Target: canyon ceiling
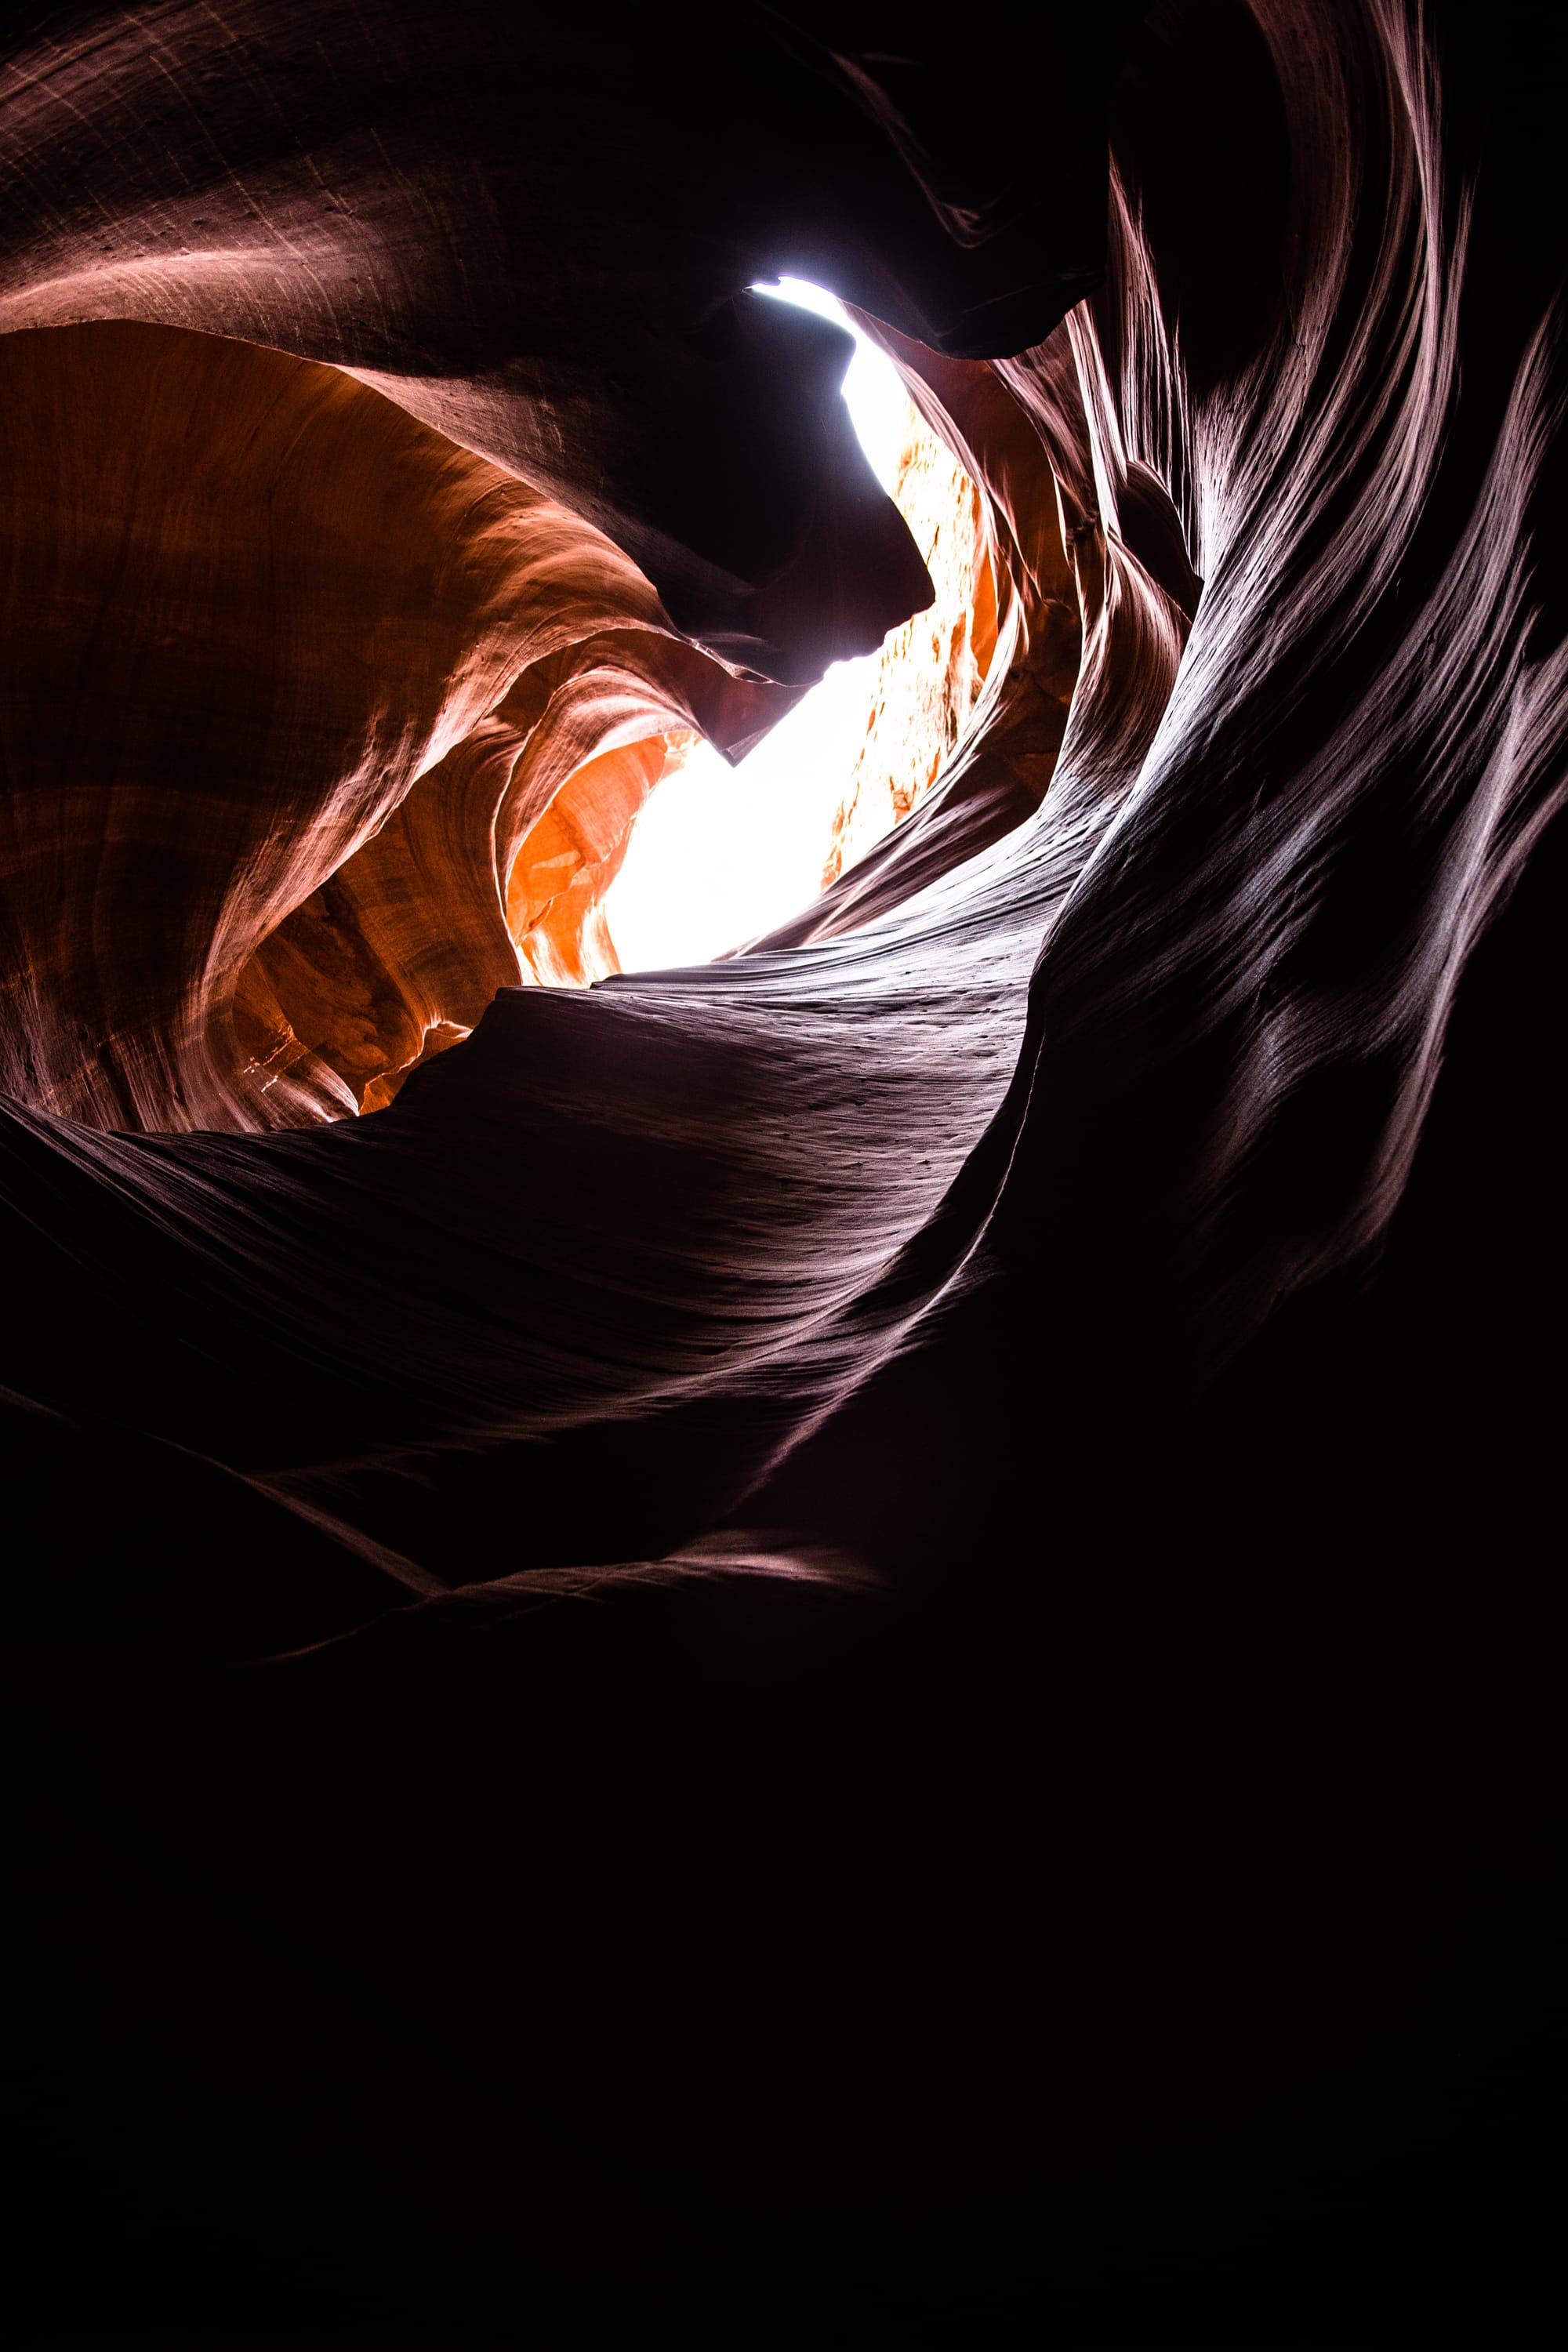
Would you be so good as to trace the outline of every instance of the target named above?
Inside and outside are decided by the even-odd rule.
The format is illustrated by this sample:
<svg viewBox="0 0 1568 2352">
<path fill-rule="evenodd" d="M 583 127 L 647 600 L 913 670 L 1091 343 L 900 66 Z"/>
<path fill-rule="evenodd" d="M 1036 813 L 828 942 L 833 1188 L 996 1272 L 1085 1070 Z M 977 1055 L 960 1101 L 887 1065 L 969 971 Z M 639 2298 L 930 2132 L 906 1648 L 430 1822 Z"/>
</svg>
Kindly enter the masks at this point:
<svg viewBox="0 0 1568 2352">
<path fill-rule="evenodd" d="M 368 2328 L 367 2340 L 586 2340 L 633 2315 L 730 2342 L 1395 2343 L 1449 2321 L 1528 2341 L 1545 2229 L 1536 2127 L 1552 1981 L 1550 1670 L 1563 1255 L 1550 1071 L 1559 1066 L 1568 719 L 1560 30 L 1509 0 L 1166 0 L 972 21 L 926 6 L 70 1 L 14 7 L 0 32 L 0 1140 L 15 1873 L 27 1946 L 16 2068 L 28 2137 L 17 2276 L 26 2327 Z M 923 552 L 863 458 L 841 398 L 844 333 L 752 289 L 787 273 L 837 293 L 974 488 L 975 665 L 930 791 L 794 920 L 712 965 L 615 975 L 601 907 L 639 810 L 692 732 L 739 760 L 826 672 L 933 607 Z"/>
</svg>

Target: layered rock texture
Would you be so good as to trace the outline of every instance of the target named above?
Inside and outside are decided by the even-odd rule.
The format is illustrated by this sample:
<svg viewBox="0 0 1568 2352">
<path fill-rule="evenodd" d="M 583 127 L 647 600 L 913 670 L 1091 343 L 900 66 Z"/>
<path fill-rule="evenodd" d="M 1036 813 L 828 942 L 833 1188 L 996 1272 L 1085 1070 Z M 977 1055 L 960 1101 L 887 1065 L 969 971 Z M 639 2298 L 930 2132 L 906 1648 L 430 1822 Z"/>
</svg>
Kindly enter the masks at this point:
<svg viewBox="0 0 1568 2352">
<path fill-rule="evenodd" d="M 978 700 L 996 647 L 998 616 L 995 575 L 988 541 L 985 501 L 942 442 L 911 410 L 910 425 L 891 493 L 922 553 L 933 585 L 933 604 L 889 635 L 881 651 L 865 739 L 836 817 L 822 880 L 828 887 L 869 852 L 933 785 L 953 752 Z"/>
<path fill-rule="evenodd" d="M 1547 1570 L 1563 1260 L 1552 1129 L 1568 729 L 1558 31 L 1532 11 L 1384 0 L 1211 0 L 1037 11 L 1000 38 L 927 7 L 348 5 L 346 0 L 36 0 L 0 32 L 0 1203 L 8 1278 L 0 1369 L 11 1511 L 13 1854 L 30 1971 L 15 2008 L 32 2137 L 16 2278 L 27 2328 L 606 2341 L 656 2317 L 694 2341 L 1197 2343 L 1531 2339 L 1548 2264 L 1538 2125 L 1552 1984 Z M 858 784 L 908 811 L 868 846 L 856 800 L 823 895 L 746 953 L 690 971 L 616 977 L 599 907 L 640 805 L 695 735 L 739 757 L 826 668 L 903 632 L 936 634 L 943 760 L 911 775 L 890 685 Z M 960 538 L 923 542 L 868 473 L 838 395 L 847 339 L 748 289 L 790 273 L 837 291 L 901 371 L 935 498 L 973 486 Z"/>
<path fill-rule="evenodd" d="M 594 977 L 593 910 L 664 756 L 663 730 L 700 725 L 726 749 L 743 748 L 790 704 L 791 690 L 742 679 L 677 635 L 643 574 L 591 524 L 449 442 L 338 370 L 174 328 L 109 322 L 5 337 L 6 770 L 7 1086 L 20 1098 L 107 1129 L 266 1128 L 312 1123 L 378 1101 L 430 1042 L 468 1034 L 497 991 L 531 975 Z"/>
</svg>

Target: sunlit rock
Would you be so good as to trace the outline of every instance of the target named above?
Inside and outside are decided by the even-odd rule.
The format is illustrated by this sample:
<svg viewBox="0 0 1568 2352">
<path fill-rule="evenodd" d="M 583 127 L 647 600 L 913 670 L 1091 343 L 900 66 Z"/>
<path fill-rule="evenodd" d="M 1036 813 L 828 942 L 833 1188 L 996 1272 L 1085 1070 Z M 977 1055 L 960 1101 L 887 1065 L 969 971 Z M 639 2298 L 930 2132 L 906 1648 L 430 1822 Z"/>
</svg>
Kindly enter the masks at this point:
<svg viewBox="0 0 1568 2352">
<path fill-rule="evenodd" d="M 866 740 L 837 816 L 822 877 L 826 887 L 862 858 L 928 793 L 957 743 L 980 695 L 997 642 L 996 595 L 983 498 L 945 446 L 910 410 L 910 427 L 892 494 L 927 564 L 936 596 L 932 605 L 890 635 L 881 650 Z"/>
<path fill-rule="evenodd" d="M 6 541 L 0 913 L 5 942 L 4 1076 L 16 1097 L 104 1128 L 276 1127 L 343 1116 L 437 1045 L 467 1034 L 498 990 L 524 978 L 505 902 L 522 840 L 583 763 L 674 723 L 743 745 L 793 699 L 793 690 L 742 680 L 676 635 L 646 578 L 598 531 L 334 370 L 214 337 L 122 321 L 0 338 Z M 558 911 L 552 953 L 587 971 Z M 596 898 L 581 889 L 571 905 L 590 930 Z"/>
<path fill-rule="evenodd" d="M 531 971 L 546 985 L 585 985 L 620 970 L 619 962 L 602 912 L 602 901 L 625 856 L 637 814 L 663 776 L 679 764 L 683 738 L 660 735 L 599 756 L 574 774 L 522 843 L 514 862 L 508 900 L 509 922 Z"/>
</svg>

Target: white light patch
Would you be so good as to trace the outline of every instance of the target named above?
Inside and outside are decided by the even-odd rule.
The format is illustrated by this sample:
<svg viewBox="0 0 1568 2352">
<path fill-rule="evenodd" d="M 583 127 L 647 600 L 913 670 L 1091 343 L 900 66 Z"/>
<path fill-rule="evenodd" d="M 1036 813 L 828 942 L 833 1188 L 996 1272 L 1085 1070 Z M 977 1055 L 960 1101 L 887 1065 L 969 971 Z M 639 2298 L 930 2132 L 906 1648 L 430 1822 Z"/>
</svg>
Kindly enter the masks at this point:
<svg viewBox="0 0 1568 2352">
<path fill-rule="evenodd" d="M 625 863 L 603 902 L 605 915 L 624 971 L 663 970 L 706 962 L 785 920 L 818 897 L 836 814 L 866 735 L 872 702 L 878 656 L 833 666 L 826 677 L 739 766 L 733 769 L 706 742 L 695 746 L 684 768 L 660 782 L 639 815 Z M 843 390 L 858 438 L 880 483 L 891 491 L 914 414 L 889 360 L 855 329 L 837 298 L 798 279 L 754 289 L 816 311 L 849 331 L 857 343 Z"/>
<path fill-rule="evenodd" d="M 840 299 L 796 278 L 785 278 L 773 286 L 762 285 L 752 289 L 818 313 L 854 336 L 856 349 L 841 388 L 859 441 L 882 488 L 891 494 L 911 421 L 911 407 L 899 374 L 887 355 L 871 343 L 847 315 Z"/>
</svg>

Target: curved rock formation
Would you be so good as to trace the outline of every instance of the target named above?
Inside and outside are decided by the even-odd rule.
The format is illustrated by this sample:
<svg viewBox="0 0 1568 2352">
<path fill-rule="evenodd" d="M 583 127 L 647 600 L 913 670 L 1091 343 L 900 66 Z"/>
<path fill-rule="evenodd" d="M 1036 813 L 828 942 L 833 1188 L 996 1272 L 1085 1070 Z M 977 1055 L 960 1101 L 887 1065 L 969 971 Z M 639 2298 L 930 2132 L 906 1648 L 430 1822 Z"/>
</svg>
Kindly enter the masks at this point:
<svg viewBox="0 0 1568 2352">
<path fill-rule="evenodd" d="M 852 650 L 870 650 L 920 590 L 909 539 L 868 482 L 834 394 L 837 333 L 745 291 L 779 271 L 838 279 L 903 329 L 955 349 L 1009 350 L 1055 321 L 1094 274 L 1103 234 L 1099 131 L 1068 129 L 1027 171 L 992 160 L 994 101 L 972 96 L 962 131 L 930 47 L 895 65 L 870 19 L 854 39 L 806 10 L 608 8 L 600 17 L 533 27 L 524 52 L 510 11 L 472 5 L 441 14 L 399 0 L 371 27 L 342 0 L 306 9 L 255 0 L 219 16 L 199 4 L 161 9 L 155 30 L 115 5 L 23 8 L 4 58 L 5 327 L 131 317 L 201 328 L 348 367 L 442 431 L 584 513 L 648 572 L 678 621 L 728 654 L 797 681 L 819 674 L 858 599 Z M 1055 10 L 1048 45 L 1099 97 L 1110 83 L 1121 7 L 1090 28 Z M 647 122 L 701 121 L 679 171 L 646 170 Z M 559 158 L 575 154 L 595 163 L 563 181 Z M 543 139 L 519 137 L 520 121 L 548 123 Z"/>
<path fill-rule="evenodd" d="M 14 1603 L 25 1647 L 15 1785 L 61 1755 L 26 1880 L 42 1958 L 26 2013 L 81 2052 L 42 2069 L 68 2240 L 84 2138 L 113 2183 L 139 2177 L 160 2266 L 75 2290 L 79 2325 L 213 2323 L 174 2248 L 207 2231 L 223 2323 L 471 2328 L 668 2311 L 721 2340 L 801 2342 L 825 2309 L 847 2340 L 1324 2341 L 1338 2328 L 1522 2341 L 1545 2265 L 1525 2062 L 1548 2015 L 1545 1525 L 1553 1433 L 1537 1368 L 1563 1285 L 1542 1070 L 1554 1048 L 1568 691 L 1555 37 L 1527 13 L 1378 0 L 1166 0 L 1145 14 L 1044 9 L 1004 71 L 959 73 L 958 33 L 927 9 L 607 6 L 568 20 L 272 0 L 214 11 L 26 10 L 5 52 L 7 560 L 4 1402 L 16 1484 L 47 1498 Z M 769 940 L 701 970 L 600 981 L 592 909 L 673 735 L 742 749 L 834 658 L 874 646 L 931 593 L 909 535 L 855 456 L 833 390 L 844 340 L 745 291 L 787 268 L 853 302 L 983 500 L 998 641 L 950 766 L 888 837 Z"/>
<path fill-rule="evenodd" d="M 331 370 L 175 329 L 107 324 L 5 337 L 7 526 L 5 816 L 9 1090 L 44 1108 L 111 1128 L 268 1127 L 343 1114 L 374 1083 L 418 1056 L 427 1034 L 470 1029 L 497 989 L 521 977 L 504 899 L 521 845 L 574 767 L 675 721 L 742 749 L 793 697 L 735 678 L 676 636 L 647 581 L 600 533 Z"/>
<path fill-rule="evenodd" d="M 883 647 L 867 735 L 836 817 L 822 880 L 828 887 L 911 812 L 949 762 L 984 687 L 997 645 L 998 616 L 995 572 L 988 541 L 986 503 L 942 442 L 911 413 L 911 429 L 901 454 L 893 495 L 923 552 L 934 592 L 933 604 L 890 635 Z"/>
</svg>

